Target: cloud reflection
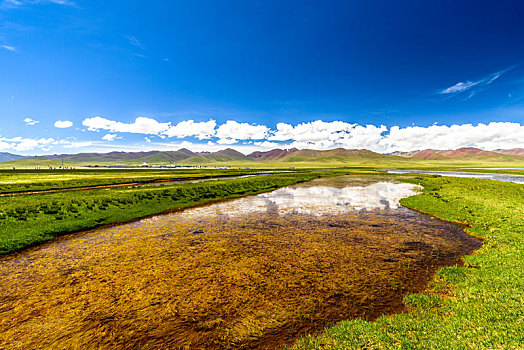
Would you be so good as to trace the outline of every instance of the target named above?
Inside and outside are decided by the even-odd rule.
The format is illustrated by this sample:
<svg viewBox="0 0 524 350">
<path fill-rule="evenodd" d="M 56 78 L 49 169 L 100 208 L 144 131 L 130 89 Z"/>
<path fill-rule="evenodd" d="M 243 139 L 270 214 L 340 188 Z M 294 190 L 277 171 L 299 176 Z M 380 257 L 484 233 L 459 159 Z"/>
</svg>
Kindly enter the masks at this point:
<svg viewBox="0 0 524 350">
<path fill-rule="evenodd" d="M 290 213 L 296 213 L 314 215 L 324 215 L 337 214 L 352 211 L 397 209 L 401 207 L 399 202 L 401 198 L 407 197 L 416 194 L 417 186 L 411 184 L 384 182 L 379 182 L 366 186 L 350 186 L 342 188 L 337 188 L 329 186 L 297 186 L 285 188 L 253 197 L 248 197 L 233 201 L 196 209 L 192 212 L 192 216 L 219 215 L 227 215 L 234 216 L 259 212 L 277 213 L 281 214 Z"/>
</svg>

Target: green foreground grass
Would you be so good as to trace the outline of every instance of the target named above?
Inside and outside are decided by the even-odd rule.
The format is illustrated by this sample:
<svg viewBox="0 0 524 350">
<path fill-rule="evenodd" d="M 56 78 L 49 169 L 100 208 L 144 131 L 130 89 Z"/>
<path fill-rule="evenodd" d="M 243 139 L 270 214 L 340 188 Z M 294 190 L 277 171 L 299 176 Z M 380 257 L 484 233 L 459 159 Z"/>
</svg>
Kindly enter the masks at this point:
<svg viewBox="0 0 524 350">
<path fill-rule="evenodd" d="M 373 322 L 368 322 L 360 319 L 341 322 L 326 330 L 322 335 L 305 337 L 295 345 L 295 349 L 491 349 L 524 349 L 524 185 L 477 179 L 431 177 L 418 177 L 402 181 L 418 183 L 424 186 L 423 194 L 407 198 L 401 202 L 406 206 L 448 220 L 468 225 L 467 233 L 484 238 L 483 247 L 471 255 L 464 257 L 464 267 L 448 267 L 440 270 L 426 293 L 406 296 L 405 301 L 408 312 L 401 314 L 383 316 Z"/>
<path fill-rule="evenodd" d="M 342 174 L 347 172 L 318 172 L 293 173 L 274 175 L 264 175 L 248 178 L 219 180 L 208 182 L 171 185 L 154 188 L 113 188 L 86 190 L 0 198 L 0 255 L 16 252 L 28 247 L 40 244 L 58 236 L 89 229 L 108 224 L 128 221 L 146 216 L 228 198 L 232 198 L 269 191 L 277 188 L 311 180 L 320 177 Z"/>
</svg>

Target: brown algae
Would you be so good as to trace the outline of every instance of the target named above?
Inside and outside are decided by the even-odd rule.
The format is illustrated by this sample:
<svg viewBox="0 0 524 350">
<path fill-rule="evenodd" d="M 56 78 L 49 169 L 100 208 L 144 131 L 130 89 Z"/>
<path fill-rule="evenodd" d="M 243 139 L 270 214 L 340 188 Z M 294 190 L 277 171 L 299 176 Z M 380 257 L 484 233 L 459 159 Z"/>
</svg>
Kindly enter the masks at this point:
<svg viewBox="0 0 524 350">
<path fill-rule="evenodd" d="M 274 348 L 291 344 L 299 335 L 320 330 L 326 325 L 340 320 L 359 317 L 372 320 L 381 314 L 403 310 L 402 298 L 405 294 L 422 290 L 438 267 L 460 263 L 460 257 L 479 247 L 480 242 L 466 235 L 459 226 L 441 221 L 399 206 L 398 199 L 414 194 L 412 185 L 377 181 L 356 183 L 349 177 L 318 180 L 251 197 L 243 198 L 84 233 L 56 240 L 45 245 L 0 260 L 0 349 L 50 348 L 65 349 L 79 348 L 86 349 L 114 348 L 129 349 L 181 348 L 194 349 L 223 348 Z"/>
</svg>

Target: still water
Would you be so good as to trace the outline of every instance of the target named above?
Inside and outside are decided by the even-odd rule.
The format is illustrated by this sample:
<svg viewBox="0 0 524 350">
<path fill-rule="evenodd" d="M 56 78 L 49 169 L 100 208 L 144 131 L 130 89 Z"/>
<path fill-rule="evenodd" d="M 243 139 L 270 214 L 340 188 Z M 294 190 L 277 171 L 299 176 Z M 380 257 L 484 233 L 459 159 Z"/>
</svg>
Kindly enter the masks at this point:
<svg viewBox="0 0 524 350">
<path fill-rule="evenodd" d="M 327 325 L 340 320 L 359 317 L 371 320 L 382 314 L 403 311 L 402 297 L 407 293 L 423 290 L 437 268 L 461 263 L 460 257 L 478 248 L 480 242 L 465 234 L 459 226 L 432 218 L 400 206 L 399 199 L 417 193 L 417 186 L 368 178 L 340 177 L 319 180 L 258 195 L 237 199 L 72 235 L 0 260 L 0 349 L 50 348 L 63 349 L 81 348 L 86 349 L 110 348 L 133 349 L 178 348 L 196 349 L 231 348 L 274 348 L 291 344 L 301 335 L 322 330 Z"/>
<path fill-rule="evenodd" d="M 391 170 L 387 173 L 397 174 L 414 173 L 445 176 L 456 177 L 474 178 L 483 179 L 487 179 L 501 181 L 509 182 L 520 183 L 524 184 L 524 175 L 497 174 L 485 173 L 456 172 L 448 171 L 432 171 L 410 170 Z"/>
</svg>

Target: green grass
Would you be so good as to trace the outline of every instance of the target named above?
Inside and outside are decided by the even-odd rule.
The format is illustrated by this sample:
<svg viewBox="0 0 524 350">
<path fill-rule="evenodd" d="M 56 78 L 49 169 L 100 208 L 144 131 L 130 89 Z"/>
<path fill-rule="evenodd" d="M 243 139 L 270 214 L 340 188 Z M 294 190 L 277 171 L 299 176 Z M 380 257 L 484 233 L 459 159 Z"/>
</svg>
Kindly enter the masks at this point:
<svg viewBox="0 0 524 350">
<path fill-rule="evenodd" d="M 311 180 L 323 176 L 331 176 L 343 172 L 309 172 L 272 175 L 263 175 L 255 177 L 239 179 L 219 180 L 208 182 L 161 186 L 157 188 L 119 188 L 84 190 L 0 198 L 0 255 L 14 252 L 44 242 L 61 235 L 88 229 L 106 224 L 129 221 L 138 218 L 218 200 L 269 191 L 281 187 Z"/>
<path fill-rule="evenodd" d="M 195 179 L 204 179 L 218 177 L 236 176 L 255 173 L 251 170 L 179 169 L 178 170 L 156 169 L 101 169 L 79 169 L 75 170 L 65 169 L 60 169 L 50 170 L 46 169 L 38 170 L 0 170 L 0 193 L 13 193 L 31 191 L 57 190 L 73 188 L 112 185 L 130 183 L 144 183 L 158 181 L 173 181 Z"/>
<path fill-rule="evenodd" d="M 418 183 L 424 186 L 423 194 L 404 199 L 402 203 L 407 206 L 446 220 L 463 223 L 469 226 L 467 230 L 470 234 L 484 238 L 483 247 L 473 254 L 464 258 L 464 267 L 453 266 L 441 269 L 426 293 L 407 296 L 405 301 L 409 313 L 383 316 L 373 322 L 368 322 L 360 319 L 340 322 L 320 335 L 305 337 L 295 345 L 295 349 L 518 349 L 524 348 L 524 186 L 519 184 L 475 179 L 432 177 L 419 177 L 402 181 Z"/>
</svg>

